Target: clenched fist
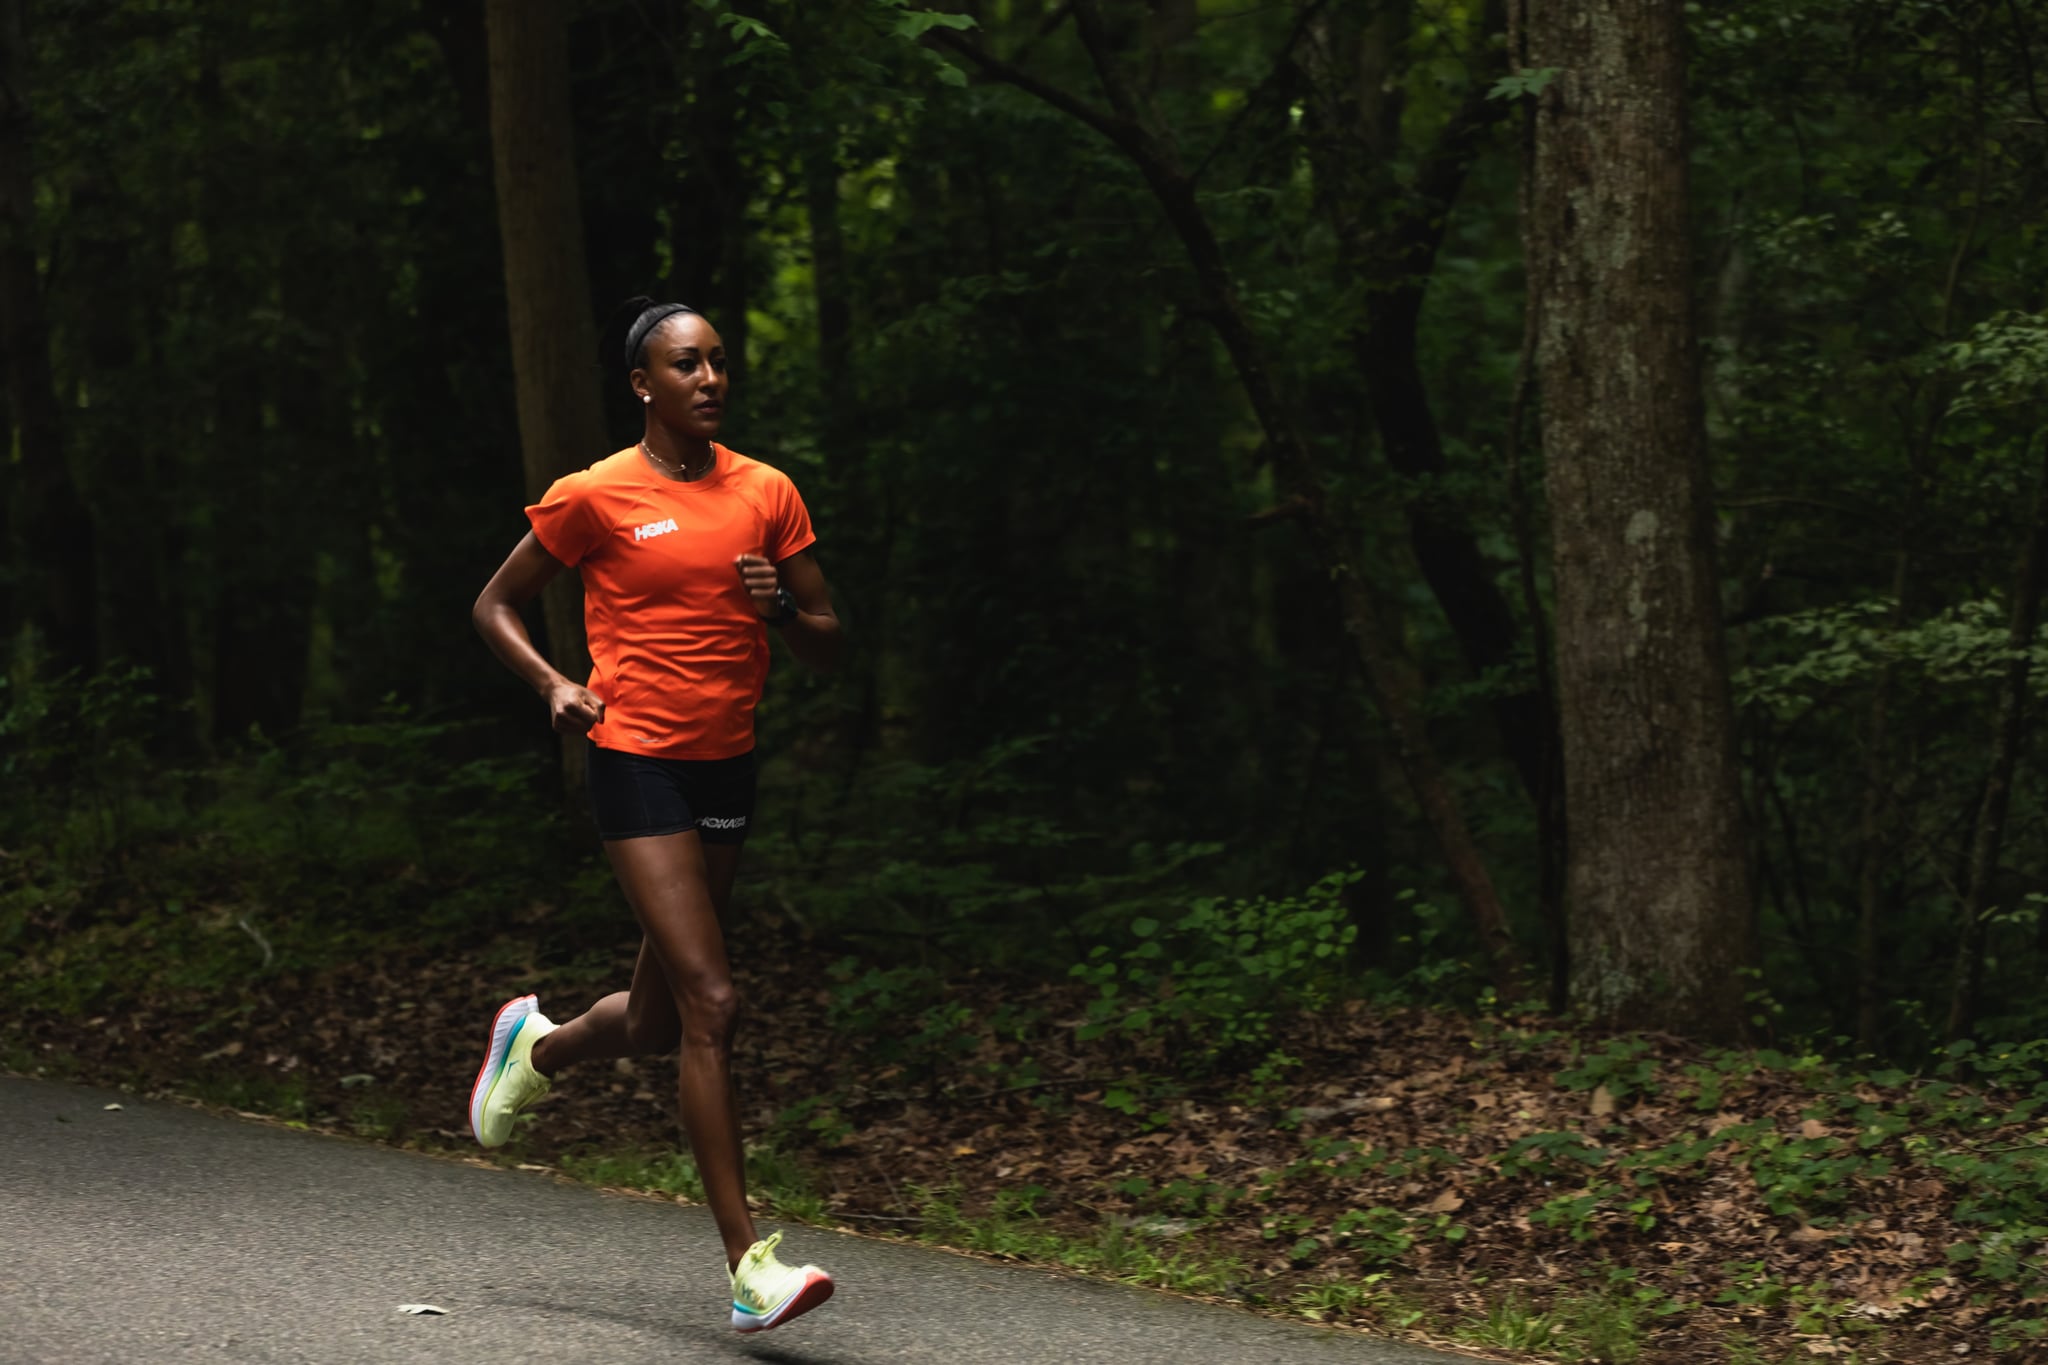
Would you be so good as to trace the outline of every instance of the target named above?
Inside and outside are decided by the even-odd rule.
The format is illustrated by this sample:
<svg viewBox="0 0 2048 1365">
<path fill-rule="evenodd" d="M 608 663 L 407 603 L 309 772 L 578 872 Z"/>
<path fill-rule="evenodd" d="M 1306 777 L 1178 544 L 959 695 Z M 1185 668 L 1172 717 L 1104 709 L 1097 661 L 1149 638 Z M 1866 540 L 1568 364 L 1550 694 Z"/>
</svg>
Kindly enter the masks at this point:
<svg viewBox="0 0 2048 1365">
<path fill-rule="evenodd" d="M 773 619 L 783 614 L 777 593 L 780 585 L 778 572 L 774 565 L 762 555 L 744 554 L 735 558 L 735 565 L 741 577 L 743 585 L 759 615 L 764 619 Z"/>
<path fill-rule="evenodd" d="M 547 700 L 553 729 L 560 734 L 587 734 L 592 727 L 604 719 L 605 704 L 586 688 L 565 680 L 549 689 Z"/>
</svg>

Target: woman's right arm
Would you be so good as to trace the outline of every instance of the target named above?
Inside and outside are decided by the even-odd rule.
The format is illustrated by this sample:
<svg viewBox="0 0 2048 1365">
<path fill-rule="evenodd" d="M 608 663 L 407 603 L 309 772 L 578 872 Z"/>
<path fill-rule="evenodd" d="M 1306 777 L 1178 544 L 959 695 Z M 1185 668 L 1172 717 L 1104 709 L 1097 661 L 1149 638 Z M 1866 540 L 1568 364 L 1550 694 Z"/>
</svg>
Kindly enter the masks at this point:
<svg viewBox="0 0 2048 1365">
<path fill-rule="evenodd" d="M 497 657 L 546 701 L 554 729 L 562 733 L 584 733 L 604 718 L 604 703 L 586 688 L 565 678 L 535 648 L 519 613 L 565 566 L 544 549 L 531 531 L 518 544 L 483 589 L 471 613 L 476 628 Z"/>
</svg>

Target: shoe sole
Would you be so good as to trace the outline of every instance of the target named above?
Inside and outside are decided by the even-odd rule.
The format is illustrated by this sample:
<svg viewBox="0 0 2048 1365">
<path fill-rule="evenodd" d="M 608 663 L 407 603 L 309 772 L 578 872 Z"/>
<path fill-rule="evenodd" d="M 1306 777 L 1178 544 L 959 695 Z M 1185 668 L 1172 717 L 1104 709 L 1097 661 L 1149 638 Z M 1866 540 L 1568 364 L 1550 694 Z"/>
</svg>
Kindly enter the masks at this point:
<svg viewBox="0 0 2048 1365">
<path fill-rule="evenodd" d="M 757 1325 L 735 1328 L 741 1334 L 751 1334 L 777 1327 L 823 1304 L 834 1295 L 834 1282 L 828 1274 L 817 1272 L 808 1278 L 806 1285 L 794 1295 L 768 1320 Z"/>
<path fill-rule="evenodd" d="M 537 1012 L 537 996 L 529 994 L 512 999 L 501 1006 L 494 1019 L 487 1053 L 473 1086 L 469 1112 L 471 1131 L 480 1144 L 487 1146 L 497 1145 L 484 1142 L 481 1127 L 485 1102 L 492 1084 L 500 1073 L 513 1038 L 520 1023 L 526 1018 Z"/>
</svg>

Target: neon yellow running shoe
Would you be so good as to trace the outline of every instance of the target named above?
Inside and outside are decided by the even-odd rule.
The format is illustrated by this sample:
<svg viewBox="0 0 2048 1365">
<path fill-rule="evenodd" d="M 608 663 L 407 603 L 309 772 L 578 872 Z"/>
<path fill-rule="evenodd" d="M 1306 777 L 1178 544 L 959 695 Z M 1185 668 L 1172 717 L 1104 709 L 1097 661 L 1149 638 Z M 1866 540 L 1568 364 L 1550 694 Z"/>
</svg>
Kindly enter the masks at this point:
<svg viewBox="0 0 2048 1365">
<path fill-rule="evenodd" d="M 472 1130 L 480 1144 L 487 1148 L 499 1147 L 510 1137 L 515 1116 L 547 1093 L 552 1082 L 532 1068 L 530 1056 L 534 1043 L 558 1027 L 538 1011 L 536 996 L 526 995 L 507 1002 L 494 1017 L 489 1048 L 472 1090 L 470 1117 Z"/>
<path fill-rule="evenodd" d="M 824 1303 L 834 1293 L 834 1283 L 829 1274 L 810 1264 L 796 1269 L 782 1264 L 773 1253 L 783 1236 L 779 1231 L 751 1245 L 731 1275 L 733 1296 L 732 1325 L 738 1332 L 749 1333 L 773 1328 Z"/>
</svg>

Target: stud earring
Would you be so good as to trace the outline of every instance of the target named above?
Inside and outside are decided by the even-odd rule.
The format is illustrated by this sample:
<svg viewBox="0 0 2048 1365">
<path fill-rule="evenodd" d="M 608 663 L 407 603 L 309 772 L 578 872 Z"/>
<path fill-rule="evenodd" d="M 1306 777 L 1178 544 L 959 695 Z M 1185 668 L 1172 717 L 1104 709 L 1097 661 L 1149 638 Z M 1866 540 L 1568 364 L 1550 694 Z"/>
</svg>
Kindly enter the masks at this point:
<svg viewBox="0 0 2048 1365">
<path fill-rule="evenodd" d="M 643 403 L 651 403 L 651 395 L 643 394 L 642 399 Z"/>
</svg>

